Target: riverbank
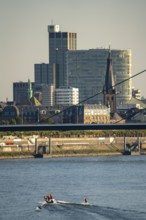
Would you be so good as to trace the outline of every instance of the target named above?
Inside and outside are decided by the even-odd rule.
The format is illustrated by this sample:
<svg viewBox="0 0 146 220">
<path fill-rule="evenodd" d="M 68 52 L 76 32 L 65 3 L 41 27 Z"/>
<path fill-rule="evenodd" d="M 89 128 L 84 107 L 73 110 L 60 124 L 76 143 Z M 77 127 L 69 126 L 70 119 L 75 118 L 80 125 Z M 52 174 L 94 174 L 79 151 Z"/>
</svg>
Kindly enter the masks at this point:
<svg viewBox="0 0 146 220">
<path fill-rule="evenodd" d="M 146 138 L 142 136 L 139 140 L 137 137 L 126 137 L 126 141 L 123 137 L 91 137 L 86 136 L 82 137 L 74 137 L 70 138 L 66 137 L 60 138 L 61 137 L 56 138 L 50 137 L 52 138 L 42 138 L 38 137 L 34 139 L 31 139 L 25 136 L 24 139 L 16 139 L 12 138 L 12 139 L 3 140 L 3 146 L 1 143 L 0 150 L 0 159 L 17 159 L 34 158 L 34 154 L 37 153 L 43 155 L 43 158 L 47 158 L 68 157 L 85 157 L 89 156 L 93 157 L 102 156 L 116 156 L 123 155 L 125 142 L 132 146 L 136 146 L 134 154 L 138 155 L 139 151 L 138 145 L 139 146 L 142 148 L 140 150 L 142 154 L 145 154 L 146 148 Z M 137 145 L 132 145 L 136 143 Z M 142 143 L 140 145 L 137 143 Z"/>
<path fill-rule="evenodd" d="M 123 154 L 116 152 L 109 152 L 107 153 L 89 153 L 91 154 L 83 153 L 82 154 L 80 153 L 63 154 L 52 154 L 54 155 L 44 154 L 43 157 L 44 159 L 49 158 L 56 158 L 71 157 L 91 157 L 106 156 L 119 156 Z M 16 154 L 9 156 L 4 155 L 6 156 L 1 156 L 0 154 L 0 160 L 13 159 L 31 159 L 35 158 L 34 155 L 14 155 Z"/>
</svg>

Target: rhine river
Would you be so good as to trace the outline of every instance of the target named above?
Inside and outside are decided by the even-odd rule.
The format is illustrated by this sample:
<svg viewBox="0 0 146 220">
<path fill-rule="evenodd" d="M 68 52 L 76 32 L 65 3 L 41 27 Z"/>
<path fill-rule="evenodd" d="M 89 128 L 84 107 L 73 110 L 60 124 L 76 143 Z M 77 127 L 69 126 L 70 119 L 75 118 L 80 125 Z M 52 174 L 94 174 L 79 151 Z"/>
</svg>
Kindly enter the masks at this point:
<svg viewBox="0 0 146 220">
<path fill-rule="evenodd" d="M 36 220 L 40 219 L 45 220 L 51 219 L 52 220 L 95 220 L 137 220 L 146 219 L 146 156 L 118 156 L 114 157 L 79 157 L 43 159 L 26 159 L 4 160 L 0 160 L 0 220 Z M 70 202 L 67 204 L 54 204 L 43 208 L 39 211 L 36 210 L 36 207 L 43 202 L 43 195 L 51 193 L 56 199 Z M 90 204 L 88 205 L 81 205 L 85 197 L 87 197 Z"/>
</svg>

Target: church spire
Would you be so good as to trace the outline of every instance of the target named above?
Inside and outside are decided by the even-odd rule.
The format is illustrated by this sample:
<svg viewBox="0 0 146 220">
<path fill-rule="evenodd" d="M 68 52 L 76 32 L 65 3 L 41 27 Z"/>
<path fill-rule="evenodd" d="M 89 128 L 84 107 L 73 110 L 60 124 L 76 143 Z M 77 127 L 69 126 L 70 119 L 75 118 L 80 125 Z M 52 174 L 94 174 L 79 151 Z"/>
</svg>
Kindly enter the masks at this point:
<svg viewBox="0 0 146 220">
<path fill-rule="evenodd" d="M 112 92 L 114 89 L 114 83 L 115 85 L 114 80 L 113 72 L 112 63 L 111 54 L 110 45 L 109 47 L 109 51 L 107 61 L 106 75 L 105 78 L 105 87 L 104 89 L 106 93 L 112 93 Z"/>
<path fill-rule="evenodd" d="M 115 85 L 114 80 L 113 70 L 112 66 L 111 51 L 109 46 L 108 58 L 107 59 L 107 63 L 105 79 L 105 84 L 103 89 L 104 101 L 104 105 L 107 105 L 105 106 L 110 107 L 110 111 L 111 113 L 115 113 L 116 111 L 116 94 L 114 86 Z"/>
</svg>

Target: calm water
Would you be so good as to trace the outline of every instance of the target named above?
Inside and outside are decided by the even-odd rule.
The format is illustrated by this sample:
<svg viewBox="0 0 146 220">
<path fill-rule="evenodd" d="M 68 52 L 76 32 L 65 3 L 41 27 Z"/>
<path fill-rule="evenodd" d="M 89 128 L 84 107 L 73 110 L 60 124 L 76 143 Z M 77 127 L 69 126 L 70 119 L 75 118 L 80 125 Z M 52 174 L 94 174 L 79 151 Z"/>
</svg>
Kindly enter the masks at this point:
<svg viewBox="0 0 146 220">
<path fill-rule="evenodd" d="M 112 220 L 137 220 L 146 219 L 146 156 L 119 156 L 115 157 L 98 157 L 76 158 L 39 159 L 11 160 L 0 160 L 0 220 L 35 220 L 39 219 L 64 220 L 73 220 L 77 219 L 90 220 L 94 219 L 105 220 L 111 219 Z M 47 194 L 52 193 L 56 199 L 70 202 L 69 204 L 59 205 L 54 205 L 42 208 L 41 211 L 36 211 L 36 207 L 43 201 L 43 195 Z M 85 196 L 87 197 L 91 205 L 87 206 L 81 205 Z"/>
</svg>

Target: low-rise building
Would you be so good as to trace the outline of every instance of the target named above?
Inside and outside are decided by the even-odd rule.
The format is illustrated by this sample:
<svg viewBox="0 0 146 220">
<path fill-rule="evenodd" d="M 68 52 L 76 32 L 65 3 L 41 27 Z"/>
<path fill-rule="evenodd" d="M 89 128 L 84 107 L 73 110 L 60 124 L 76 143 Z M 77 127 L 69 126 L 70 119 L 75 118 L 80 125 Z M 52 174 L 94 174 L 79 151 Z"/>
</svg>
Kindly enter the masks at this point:
<svg viewBox="0 0 146 220">
<path fill-rule="evenodd" d="M 110 109 L 107 107 L 103 105 L 99 104 L 85 104 L 83 105 L 79 105 L 73 106 L 66 108 L 63 112 L 63 123 L 75 123 L 90 124 L 95 123 L 99 124 L 104 123 L 110 123 Z"/>
<path fill-rule="evenodd" d="M 141 100 L 141 90 L 133 88 L 132 89 L 132 96 L 136 98 L 137 99 Z"/>
<path fill-rule="evenodd" d="M 13 85 L 13 101 L 17 102 L 15 103 L 18 104 L 27 104 L 29 97 L 29 83 L 27 82 L 14 82 Z M 34 83 L 31 83 L 32 87 L 32 91 L 34 91 Z"/>
<path fill-rule="evenodd" d="M 4 108 L 2 112 L 1 116 L 3 120 L 7 120 L 18 117 L 20 113 L 19 114 L 19 110 L 17 106 L 13 105 L 8 105 L 5 107 Z"/>
</svg>

